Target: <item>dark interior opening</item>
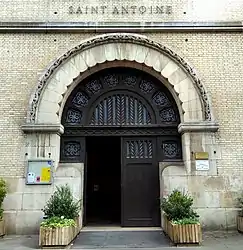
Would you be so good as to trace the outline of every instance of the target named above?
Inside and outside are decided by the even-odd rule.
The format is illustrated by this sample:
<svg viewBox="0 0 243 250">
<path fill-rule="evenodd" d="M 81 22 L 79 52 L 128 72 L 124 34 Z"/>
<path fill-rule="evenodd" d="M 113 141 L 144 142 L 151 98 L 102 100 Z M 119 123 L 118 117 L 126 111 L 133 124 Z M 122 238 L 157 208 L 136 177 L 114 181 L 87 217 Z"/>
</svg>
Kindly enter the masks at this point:
<svg viewBox="0 0 243 250">
<path fill-rule="evenodd" d="M 121 137 L 108 137 L 104 136 L 102 137 L 86 137 L 86 144 L 87 159 L 86 170 L 86 208 L 86 225 L 108 225 L 110 224 L 121 225 L 121 141 Z"/>
</svg>

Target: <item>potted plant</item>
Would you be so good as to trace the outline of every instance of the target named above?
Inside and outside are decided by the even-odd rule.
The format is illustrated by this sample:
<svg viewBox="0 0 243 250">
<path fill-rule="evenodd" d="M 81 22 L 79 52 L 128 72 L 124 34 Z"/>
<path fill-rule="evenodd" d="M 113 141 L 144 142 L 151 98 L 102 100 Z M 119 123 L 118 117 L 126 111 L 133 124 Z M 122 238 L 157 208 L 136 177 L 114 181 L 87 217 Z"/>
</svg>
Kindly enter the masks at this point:
<svg viewBox="0 0 243 250">
<path fill-rule="evenodd" d="M 65 246 L 69 244 L 77 235 L 79 231 L 79 224 L 78 219 L 80 208 L 80 201 L 75 201 L 72 194 L 70 187 L 66 184 L 56 188 L 56 190 L 50 198 L 47 203 L 43 210 L 46 218 L 42 221 L 40 226 L 39 241 L 39 246 Z"/>
<path fill-rule="evenodd" d="M 161 204 L 161 208 L 163 211 L 163 216 L 164 222 L 163 229 L 165 233 L 169 236 L 173 243 L 178 244 L 184 244 L 195 243 L 199 244 L 202 240 L 202 235 L 201 226 L 199 222 L 199 215 L 193 211 L 192 207 L 193 203 L 193 199 L 192 197 L 177 190 L 175 190 L 167 197 L 162 198 Z"/>
<path fill-rule="evenodd" d="M 241 209 L 237 218 L 237 228 L 239 232 L 243 233 L 243 197 L 242 197 L 240 198 L 239 199 L 240 207 Z"/>
<path fill-rule="evenodd" d="M 3 213 L 4 211 L 2 207 L 5 196 L 6 198 L 7 190 L 6 181 L 4 179 L 0 178 L 0 236 L 6 235 L 5 234 L 5 224 L 3 216 Z"/>
</svg>

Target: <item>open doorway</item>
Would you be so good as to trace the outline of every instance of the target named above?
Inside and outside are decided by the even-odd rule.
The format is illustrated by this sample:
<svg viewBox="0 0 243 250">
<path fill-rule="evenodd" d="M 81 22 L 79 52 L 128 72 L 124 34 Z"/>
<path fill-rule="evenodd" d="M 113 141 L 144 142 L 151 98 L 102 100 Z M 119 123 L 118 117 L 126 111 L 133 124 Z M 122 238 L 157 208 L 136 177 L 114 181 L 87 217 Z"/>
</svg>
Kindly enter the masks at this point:
<svg viewBox="0 0 243 250">
<path fill-rule="evenodd" d="M 116 136 L 110 137 L 102 136 L 104 137 L 86 137 L 86 153 L 87 158 L 86 171 L 86 189 L 85 193 L 86 203 L 86 225 L 121 225 L 121 138 Z"/>
</svg>

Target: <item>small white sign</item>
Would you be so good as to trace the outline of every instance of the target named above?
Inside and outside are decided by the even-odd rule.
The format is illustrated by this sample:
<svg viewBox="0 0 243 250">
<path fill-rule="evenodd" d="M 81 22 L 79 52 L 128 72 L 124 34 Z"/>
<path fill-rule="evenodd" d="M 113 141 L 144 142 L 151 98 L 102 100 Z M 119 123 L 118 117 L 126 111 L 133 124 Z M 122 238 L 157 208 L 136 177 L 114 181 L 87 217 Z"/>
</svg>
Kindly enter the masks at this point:
<svg viewBox="0 0 243 250">
<path fill-rule="evenodd" d="M 209 160 L 196 160 L 196 170 L 201 171 L 208 171 L 209 169 Z"/>
<path fill-rule="evenodd" d="M 34 183 L 35 181 L 35 173 L 31 172 L 29 172 L 27 176 L 27 182 L 30 183 Z"/>
</svg>

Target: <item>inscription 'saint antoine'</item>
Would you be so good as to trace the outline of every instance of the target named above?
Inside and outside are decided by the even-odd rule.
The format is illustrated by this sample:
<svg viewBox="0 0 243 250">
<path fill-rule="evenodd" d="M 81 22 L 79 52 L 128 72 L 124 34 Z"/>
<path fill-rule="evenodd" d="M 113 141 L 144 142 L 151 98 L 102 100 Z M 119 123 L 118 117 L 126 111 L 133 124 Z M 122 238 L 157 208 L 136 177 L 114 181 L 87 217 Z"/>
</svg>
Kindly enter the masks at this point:
<svg viewBox="0 0 243 250">
<path fill-rule="evenodd" d="M 80 6 L 76 7 L 72 6 L 69 7 L 69 14 L 75 14 L 84 15 L 97 14 L 106 15 L 104 14 L 121 15 L 140 14 L 140 15 L 149 14 L 156 14 L 160 15 L 163 14 L 168 15 L 172 14 L 172 6 L 168 5 L 162 6 L 142 6 L 144 5 L 138 6 L 134 5 L 130 6 L 115 6 L 111 8 L 107 8 L 109 7 L 105 5 L 101 6 Z"/>
</svg>

